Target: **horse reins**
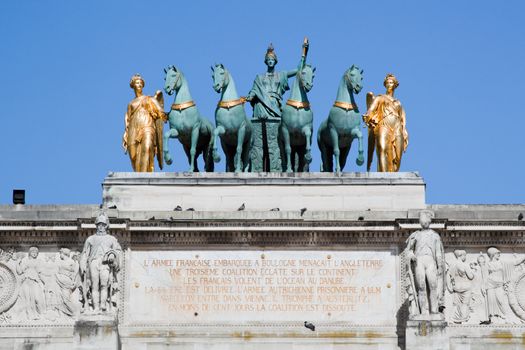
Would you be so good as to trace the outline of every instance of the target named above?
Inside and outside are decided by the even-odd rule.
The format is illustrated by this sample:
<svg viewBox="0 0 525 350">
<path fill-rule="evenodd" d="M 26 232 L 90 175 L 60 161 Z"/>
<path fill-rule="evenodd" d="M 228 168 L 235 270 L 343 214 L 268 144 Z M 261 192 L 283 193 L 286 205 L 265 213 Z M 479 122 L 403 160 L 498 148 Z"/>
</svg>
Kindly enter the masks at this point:
<svg viewBox="0 0 525 350">
<path fill-rule="evenodd" d="M 172 111 L 173 110 L 176 110 L 180 112 L 188 108 L 192 107 L 196 105 L 194 101 L 192 100 L 178 104 L 173 103 L 171 106 Z M 174 86 L 174 90 L 182 75 L 180 72 L 175 72 L 179 75 L 178 76 L 173 85 Z"/>
<path fill-rule="evenodd" d="M 285 104 L 293 107 L 297 109 L 305 109 L 310 107 L 310 103 L 307 101 L 302 102 L 300 101 L 289 99 Z M 302 70 L 298 70 L 296 74 L 296 78 L 299 82 L 300 86 L 304 89 L 305 89 L 304 83 L 302 79 L 301 74 Z"/>
<path fill-rule="evenodd" d="M 353 103 L 351 103 L 339 101 L 336 100 L 333 105 L 334 107 L 338 107 L 348 112 L 348 111 L 356 109 Z M 346 83 L 347 81 L 347 85 L 353 86 L 349 78 L 347 73 L 346 72 L 344 76 L 345 78 Z"/>
</svg>

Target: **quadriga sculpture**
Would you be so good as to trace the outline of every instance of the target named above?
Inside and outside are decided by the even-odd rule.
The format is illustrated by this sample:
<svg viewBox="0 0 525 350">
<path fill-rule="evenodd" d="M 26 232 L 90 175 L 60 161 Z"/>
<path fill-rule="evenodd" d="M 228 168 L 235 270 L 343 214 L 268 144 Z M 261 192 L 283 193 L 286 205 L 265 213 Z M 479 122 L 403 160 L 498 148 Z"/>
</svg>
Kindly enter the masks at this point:
<svg viewBox="0 0 525 350">
<path fill-rule="evenodd" d="M 221 97 L 215 112 L 215 117 L 216 127 L 213 133 L 212 147 L 213 151 L 213 158 L 215 162 L 220 162 L 220 156 L 217 149 L 217 139 L 220 135 L 221 144 L 226 157 L 226 172 L 246 172 L 250 170 L 250 155 L 252 131 L 252 126 L 246 115 L 244 107 L 245 98 L 238 96 L 233 78 L 223 64 L 217 64 L 211 67 L 212 71 L 213 87 L 215 91 L 221 93 Z"/>
<path fill-rule="evenodd" d="M 284 161 L 286 172 L 298 171 L 299 172 L 305 172 L 309 171 L 309 165 L 312 161 L 311 150 L 311 139 L 313 131 L 313 113 L 311 109 L 307 94 L 313 87 L 313 80 L 315 73 L 315 68 L 309 65 L 305 65 L 298 71 L 292 88 L 290 97 L 283 109 L 280 127 L 280 132 L 286 157 Z"/>
<path fill-rule="evenodd" d="M 322 171 L 329 172 L 333 171 L 333 159 L 335 155 L 335 172 L 340 173 L 346 164 L 346 159 L 350 150 L 352 142 L 356 137 L 358 140 L 358 156 L 355 163 L 360 166 L 364 163 L 363 146 L 363 137 L 360 127 L 360 123 L 361 117 L 356 103 L 354 99 L 354 93 L 357 94 L 362 90 L 363 70 L 353 64 L 344 74 L 340 82 L 336 99 L 329 113 L 327 120 L 323 121 L 318 131 L 318 144 L 321 152 L 322 166 Z"/>
<path fill-rule="evenodd" d="M 198 156 L 202 153 L 205 166 L 205 171 L 212 172 L 214 168 L 214 164 L 211 155 L 211 145 L 213 128 L 211 124 L 207 119 L 202 117 L 197 108 L 195 103 L 192 99 L 186 79 L 180 70 L 172 65 L 165 69 L 165 85 L 164 90 L 169 95 L 176 94 L 175 100 L 168 115 L 169 125 L 169 129 L 164 135 L 164 159 L 168 165 L 172 163 L 172 159 L 169 151 L 168 142 L 169 138 L 178 138 L 182 145 L 190 163 L 189 172 L 198 171 L 197 160 Z"/>
</svg>

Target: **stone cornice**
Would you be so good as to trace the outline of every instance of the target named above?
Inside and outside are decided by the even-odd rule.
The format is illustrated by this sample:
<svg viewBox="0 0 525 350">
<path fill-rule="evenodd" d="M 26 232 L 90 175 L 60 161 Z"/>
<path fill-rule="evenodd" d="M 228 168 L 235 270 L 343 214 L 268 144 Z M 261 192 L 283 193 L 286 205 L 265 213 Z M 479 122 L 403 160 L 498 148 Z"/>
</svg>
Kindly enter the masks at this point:
<svg viewBox="0 0 525 350">
<path fill-rule="evenodd" d="M 403 245 L 409 234 L 419 228 L 417 219 L 400 219 L 389 221 L 367 221 L 361 220 L 351 221 L 329 220 L 319 221 L 307 220 L 225 220 L 221 221 L 203 220 L 145 220 L 111 219 L 111 232 L 126 246 L 138 246 L 163 245 L 167 247 L 210 246 L 231 246 L 235 247 L 266 246 L 310 247 L 321 246 L 370 246 Z M 29 245 L 33 244 L 81 246 L 86 238 L 96 230 L 91 218 L 87 219 L 52 221 L 0 221 L 0 245 Z M 521 221 L 450 221 L 438 218 L 431 226 L 441 234 L 445 246 L 525 245 L 525 223 Z"/>
</svg>

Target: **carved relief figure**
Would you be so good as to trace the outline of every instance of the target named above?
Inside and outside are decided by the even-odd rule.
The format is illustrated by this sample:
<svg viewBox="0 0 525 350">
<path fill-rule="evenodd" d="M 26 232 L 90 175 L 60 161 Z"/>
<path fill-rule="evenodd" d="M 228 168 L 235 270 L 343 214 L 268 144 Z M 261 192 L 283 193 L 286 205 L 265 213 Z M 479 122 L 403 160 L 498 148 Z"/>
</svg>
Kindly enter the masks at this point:
<svg viewBox="0 0 525 350">
<path fill-rule="evenodd" d="M 370 171 L 373 156 L 374 148 L 376 149 L 377 157 L 377 171 L 382 172 L 396 172 L 400 169 L 402 153 L 407 150 L 408 142 L 408 133 L 406 129 L 406 119 L 405 112 L 399 100 L 394 98 L 394 91 L 399 85 L 397 78 L 392 74 L 388 74 L 385 78 L 383 83 L 386 89 L 386 93 L 375 97 L 370 91 L 367 95 L 367 103 L 368 111 L 363 115 L 363 119 L 368 127 L 368 150 L 367 171 Z"/>
<path fill-rule="evenodd" d="M 406 256 L 410 266 L 408 270 L 411 285 L 417 292 L 417 306 L 420 315 L 436 314 L 442 311 L 442 307 L 444 307 L 444 291 L 443 287 L 444 275 L 444 252 L 442 243 L 439 234 L 429 228 L 433 213 L 425 210 L 420 212 L 420 224 L 422 229 L 411 234 L 407 241 Z"/>
<path fill-rule="evenodd" d="M 472 293 L 472 281 L 474 278 L 474 273 L 469 264 L 466 263 L 466 259 L 467 255 L 465 250 L 455 250 L 454 253 L 456 260 L 451 265 L 448 271 L 447 278 L 447 289 L 454 296 L 452 321 L 456 323 L 463 323 L 468 321 L 470 316 L 470 304 Z"/>
<path fill-rule="evenodd" d="M 106 215 L 102 213 L 97 218 L 95 222 L 97 231 L 86 240 L 81 257 L 80 270 L 85 276 L 89 282 L 89 293 L 85 291 L 86 297 L 91 296 L 91 303 L 93 307 L 93 312 L 96 313 L 107 311 L 111 306 L 112 289 L 120 264 L 121 247 L 116 238 L 108 234 L 109 221 Z"/>
<path fill-rule="evenodd" d="M 45 260 L 41 266 L 40 275 L 44 285 L 44 291 L 46 307 L 46 311 L 45 318 L 49 320 L 53 321 L 57 319 L 59 315 L 58 310 L 60 302 L 60 289 L 57 283 L 56 278 L 56 274 L 58 270 L 55 259 L 56 258 L 55 254 L 52 255 L 48 254 L 44 256 Z"/>
<path fill-rule="evenodd" d="M 143 95 L 142 91 L 145 83 L 141 76 L 137 74 L 131 77 L 130 86 L 134 91 L 136 96 L 128 105 L 125 117 L 125 131 L 123 137 L 123 146 L 125 150 L 129 154 L 134 172 L 153 172 L 154 168 L 154 157 L 156 154 L 159 164 L 159 169 L 163 169 L 163 153 L 162 144 L 163 123 L 168 119 L 163 110 L 163 96 L 161 91 L 157 91 L 154 97 Z"/>
<path fill-rule="evenodd" d="M 288 79 L 296 75 L 299 70 L 303 67 L 306 59 L 308 48 L 308 40 L 303 43 L 302 57 L 297 68 L 289 71 L 276 72 L 275 67 L 278 61 L 273 46 L 270 44 L 265 55 L 265 63 L 267 67 L 266 73 L 257 75 L 254 81 L 253 86 L 245 99 L 251 103 L 253 110 L 253 117 L 252 121 L 254 129 L 253 138 L 252 159 L 252 171 L 257 172 L 263 171 L 268 172 L 278 172 L 282 171 L 281 162 L 281 151 L 278 140 L 279 125 L 282 113 L 283 97 L 285 91 L 289 90 Z"/>
<path fill-rule="evenodd" d="M 78 308 L 78 301 L 75 301 L 72 296 L 74 291 L 77 287 L 78 283 L 78 279 L 79 265 L 70 257 L 71 251 L 67 248 L 60 248 L 60 260 L 57 262 L 58 268 L 56 275 L 56 282 L 60 290 L 60 302 L 58 305 L 58 309 L 61 314 L 68 316 L 72 316 L 76 315 Z"/>
<path fill-rule="evenodd" d="M 489 259 L 487 263 L 487 277 L 484 283 L 487 306 L 487 311 L 490 323 L 506 323 L 506 320 L 509 314 L 509 307 L 507 293 L 508 284 L 512 279 L 517 266 L 521 264 L 525 261 L 525 258 L 520 259 L 510 262 L 505 262 L 501 261 L 501 254 L 500 250 L 494 247 L 490 247 L 487 251 Z"/>
<path fill-rule="evenodd" d="M 23 304 L 22 309 L 25 315 L 28 320 L 38 320 L 46 313 L 46 307 L 44 291 L 44 284 L 40 276 L 42 265 L 41 259 L 38 259 L 39 251 L 37 247 L 34 246 L 29 248 L 28 256 L 21 259 L 17 266 L 17 273 L 21 275 L 20 298 Z"/>
</svg>

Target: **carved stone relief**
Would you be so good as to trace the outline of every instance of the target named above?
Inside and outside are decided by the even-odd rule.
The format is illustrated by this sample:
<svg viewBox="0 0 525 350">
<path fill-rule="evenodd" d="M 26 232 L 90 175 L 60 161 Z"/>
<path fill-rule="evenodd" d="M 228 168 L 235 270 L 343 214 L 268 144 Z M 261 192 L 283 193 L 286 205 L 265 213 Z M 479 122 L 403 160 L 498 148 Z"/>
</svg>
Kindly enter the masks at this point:
<svg viewBox="0 0 525 350">
<path fill-rule="evenodd" d="M 67 248 L 60 249 L 59 253 L 53 252 L 40 253 L 38 246 L 31 246 L 27 253 L 21 252 L 0 250 L 0 323 L 5 324 L 36 323 L 56 323 L 71 322 L 77 314 L 80 306 L 80 299 L 78 293 L 78 263 L 73 260 L 71 256 L 78 253 L 72 252 Z"/>
<path fill-rule="evenodd" d="M 457 324 L 479 324 L 483 325 L 516 324 L 525 322 L 525 255 L 519 255 L 508 253 L 503 254 L 497 247 L 489 247 L 486 251 L 478 254 L 468 254 L 463 250 L 456 250 L 452 253 L 446 253 L 447 268 L 446 281 L 448 293 L 446 299 L 446 318 L 449 322 Z"/>
<path fill-rule="evenodd" d="M 11 248 L 7 250 L 0 249 L 0 324 L 5 323 L 10 321 L 11 315 L 4 313 L 11 308 L 18 298 L 19 290 L 18 278 L 16 272 L 9 263 L 14 253 L 14 249 Z"/>
<path fill-rule="evenodd" d="M 97 232 L 87 239 L 82 253 L 63 247 L 57 252 L 41 252 L 37 246 L 32 246 L 25 252 L 16 252 L 14 248 L 0 249 L 0 324 L 25 324 L 70 323 L 78 319 L 79 313 L 103 313 L 115 311 L 118 288 L 118 277 L 121 248 L 115 237 L 107 234 L 108 219 L 103 215 L 97 218 Z"/>
</svg>

